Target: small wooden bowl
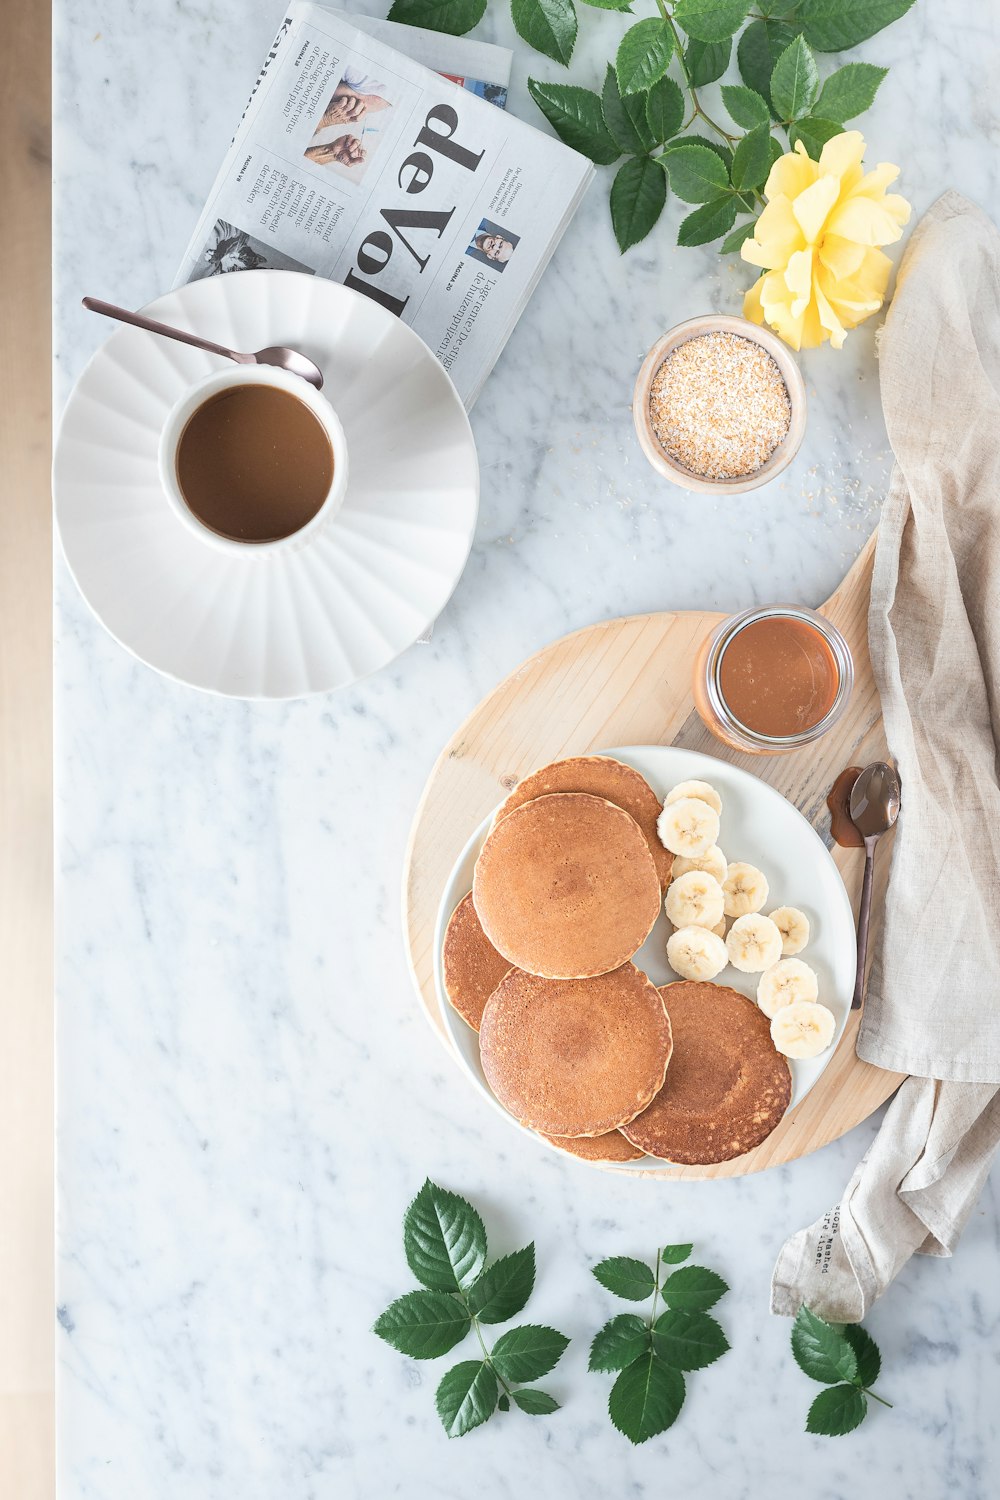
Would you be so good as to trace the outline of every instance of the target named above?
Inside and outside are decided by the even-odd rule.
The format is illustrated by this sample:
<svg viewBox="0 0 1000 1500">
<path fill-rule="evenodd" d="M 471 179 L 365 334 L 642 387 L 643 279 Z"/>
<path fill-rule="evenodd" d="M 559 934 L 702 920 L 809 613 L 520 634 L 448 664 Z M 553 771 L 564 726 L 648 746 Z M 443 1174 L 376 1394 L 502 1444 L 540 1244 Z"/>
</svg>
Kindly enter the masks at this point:
<svg viewBox="0 0 1000 1500">
<path fill-rule="evenodd" d="M 639 442 L 648 461 L 661 475 L 686 490 L 714 494 L 739 494 L 766 484 L 787 467 L 800 448 L 806 425 L 806 394 L 801 372 L 788 347 L 771 332 L 741 317 L 721 314 L 707 314 L 681 322 L 657 340 L 646 357 L 637 377 L 633 400 L 633 415 Z M 709 479 L 693 473 L 667 455 L 656 436 L 650 415 L 650 392 L 655 375 L 666 358 L 677 346 L 691 338 L 714 332 L 731 332 L 758 344 L 774 359 L 785 383 L 792 409 L 788 433 L 764 464 L 750 474 L 731 479 Z"/>
</svg>

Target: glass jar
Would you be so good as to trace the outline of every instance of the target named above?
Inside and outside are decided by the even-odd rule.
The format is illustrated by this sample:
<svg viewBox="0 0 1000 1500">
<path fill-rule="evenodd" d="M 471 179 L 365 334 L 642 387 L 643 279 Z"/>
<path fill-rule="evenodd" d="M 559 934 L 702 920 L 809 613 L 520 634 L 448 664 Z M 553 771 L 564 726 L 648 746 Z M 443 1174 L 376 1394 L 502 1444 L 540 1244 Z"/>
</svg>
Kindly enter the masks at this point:
<svg viewBox="0 0 1000 1500">
<path fill-rule="evenodd" d="M 854 675 L 851 651 L 839 630 L 827 619 L 805 606 L 770 606 L 751 609 L 727 618 L 706 637 L 695 659 L 693 693 L 696 709 L 709 731 L 732 748 L 750 754 L 784 754 L 816 741 L 841 718 L 852 691 Z M 829 678 L 821 693 L 816 682 L 816 669 L 821 662 Z M 755 624 L 764 628 L 748 635 L 742 634 Z M 816 716 L 807 722 L 810 703 Z M 731 654 L 724 673 L 727 650 Z"/>
</svg>

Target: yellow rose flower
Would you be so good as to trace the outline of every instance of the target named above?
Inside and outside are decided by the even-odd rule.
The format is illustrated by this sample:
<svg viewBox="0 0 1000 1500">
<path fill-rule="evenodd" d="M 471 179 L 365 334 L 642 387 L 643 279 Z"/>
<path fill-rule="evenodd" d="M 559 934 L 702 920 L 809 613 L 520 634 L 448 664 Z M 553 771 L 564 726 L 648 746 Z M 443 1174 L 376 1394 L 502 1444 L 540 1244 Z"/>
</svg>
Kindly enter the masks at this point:
<svg viewBox="0 0 1000 1500">
<path fill-rule="evenodd" d="M 766 322 L 793 348 L 816 347 L 829 337 L 833 348 L 841 348 L 847 331 L 882 307 L 892 263 L 877 247 L 898 241 L 912 210 L 903 197 L 885 191 L 900 173 L 896 166 L 883 162 L 866 175 L 861 166 L 866 144 L 860 132 L 850 130 L 834 137 L 824 145 L 818 163 L 809 157 L 802 143 L 773 163 L 764 191 L 768 201 L 756 224 L 754 234 L 741 247 L 742 258 L 766 270 L 745 295 L 744 316 L 759 324 Z"/>
</svg>

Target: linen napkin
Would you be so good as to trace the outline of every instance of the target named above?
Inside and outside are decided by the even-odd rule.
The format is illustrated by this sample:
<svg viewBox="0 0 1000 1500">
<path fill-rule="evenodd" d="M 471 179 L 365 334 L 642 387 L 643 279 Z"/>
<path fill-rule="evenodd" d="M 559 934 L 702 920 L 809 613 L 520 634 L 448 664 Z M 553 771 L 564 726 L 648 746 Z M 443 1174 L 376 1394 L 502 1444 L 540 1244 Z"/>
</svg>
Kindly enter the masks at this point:
<svg viewBox="0 0 1000 1500">
<path fill-rule="evenodd" d="M 979 208 L 952 191 L 940 198 L 918 225 L 905 255 L 879 345 L 880 390 L 895 465 L 879 531 L 869 619 L 870 649 L 889 745 L 901 775 L 903 808 L 895 841 L 881 938 L 873 966 L 856 1050 L 861 1059 L 908 1074 L 838 1207 L 785 1243 L 773 1274 L 772 1311 L 794 1315 L 802 1302 L 834 1322 L 860 1321 L 913 1252 L 950 1256 L 980 1192 L 1000 1140 L 1000 454 L 1000 234 Z"/>
</svg>

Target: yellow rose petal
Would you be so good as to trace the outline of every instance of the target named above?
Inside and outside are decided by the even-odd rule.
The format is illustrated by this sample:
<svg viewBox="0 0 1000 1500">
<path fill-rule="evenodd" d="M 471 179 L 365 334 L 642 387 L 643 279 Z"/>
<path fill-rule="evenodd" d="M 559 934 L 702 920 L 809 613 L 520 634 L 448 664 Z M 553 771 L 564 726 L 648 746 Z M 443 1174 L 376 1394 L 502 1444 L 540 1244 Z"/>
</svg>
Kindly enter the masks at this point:
<svg viewBox="0 0 1000 1500">
<path fill-rule="evenodd" d="M 879 197 L 883 195 L 886 189 L 899 175 L 900 169 L 892 163 L 880 163 L 874 168 L 865 174 L 852 190 L 852 194 L 874 197 Z"/>
<path fill-rule="evenodd" d="M 743 242 L 741 253 L 743 259 L 768 269 L 786 264 L 789 256 L 804 246 L 805 242 L 790 200 L 781 194 L 766 206 L 757 220 L 753 237 Z"/>
<path fill-rule="evenodd" d="M 764 315 L 760 300 L 761 276 L 745 293 L 743 309 L 743 316 L 756 324 L 764 324 Z"/>
<path fill-rule="evenodd" d="M 840 183 L 834 176 L 824 175 L 798 195 L 792 205 L 793 213 L 807 243 L 813 245 L 817 242 L 830 212 L 836 203 L 840 194 Z"/>
<path fill-rule="evenodd" d="M 862 265 L 866 252 L 866 247 L 828 232 L 824 236 L 818 250 L 820 261 L 833 277 L 844 278 L 854 275 Z"/>
<path fill-rule="evenodd" d="M 827 227 L 829 232 L 868 246 L 876 246 L 896 242 L 901 236 L 901 228 L 897 217 L 880 203 L 865 197 L 853 197 L 837 205 L 830 216 Z"/>
<path fill-rule="evenodd" d="M 850 189 L 862 176 L 862 164 L 865 148 L 864 138 L 859 131 L 845 131 L 827 141 L 821 151 L 818 167 L 820 172 L 831 175 L 841 180 L 845 191 Z"/>
<path fill-rule="evenodd" d="M 791 310 L 793 316 L 801 316 L 808 305 L 811 294 L 814 252 L 810 249 L 804 249 L 790 257 L 785 273 L 785 282 L 789 291 L 792 295 Z"/>
<path fill-rule="evenodd" d="M 818 284 L 816 288 L 816 299 L 817 313 L 821 327 L 828 332 L 832 347 L 838 349 L 842 348 L 846 335 L 846 331 L 843 324 Z"/>
<path fill-rule="evenodd" d="M 798 141 L 795 152 L 783 154 L 772 166 L 764 190 L 768 200 L 780 195 L 793 199 L 816 180 L 819 173 L 819 166 L 809 158 L 802 143 Z"/>
</svg>

